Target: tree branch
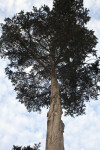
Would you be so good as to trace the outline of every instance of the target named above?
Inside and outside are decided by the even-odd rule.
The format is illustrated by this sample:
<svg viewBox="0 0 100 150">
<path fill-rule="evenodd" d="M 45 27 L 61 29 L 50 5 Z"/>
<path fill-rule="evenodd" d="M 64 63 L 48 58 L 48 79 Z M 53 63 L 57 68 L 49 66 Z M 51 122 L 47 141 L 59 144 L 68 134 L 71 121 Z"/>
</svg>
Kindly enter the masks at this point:
<svg viewBox="0 0 100 150">
<path fill-rule="evenodd" d="M 60 54 L 57 59 L 55 63 L 55 67 L 60 61 L 61 63 L 61 58 L 60 60 L 61 56 L 61 54 Z"/>
<path fill-rule="evenodd" d="M 42 46 L 41 40 L 35 39 L 40 45 L 40 46 L 46 50 L 48 53 L 49 51 L 43 44 Z"/>
<path fill-rule="evenodd" d="M 50 71 L 45 65 L 41 60 L 40 62 L 40 58 L 39 60 L 34 54 L 34 59 L 41 65 L 43 66 L 45 70 L 47 70 L 50 74 L 51 72 Z"/>
<path fill-rule="evenodd" d="M 40 42 L 42 41 L 34 37 L 31 36 L 33 35 L 30 35 L 29 31 L 28 33 L 29 37 L 32 42 L 32 39 L 35 40 L 39 43 L 42 48 L 49 52 L 49 50 Z"/>
<path fill-rule="evenodd" d="M 37 62 L 46 70 L 50 73 L 51 73 L 49 69 L 47 67 L 37 56 L 32 53 L 32 55 Z M 22 40 L 18 39 L 18 40 L 23 47 L 28 51 L 30 50 L 25 46 L 25 45 Z"/>
</svg>

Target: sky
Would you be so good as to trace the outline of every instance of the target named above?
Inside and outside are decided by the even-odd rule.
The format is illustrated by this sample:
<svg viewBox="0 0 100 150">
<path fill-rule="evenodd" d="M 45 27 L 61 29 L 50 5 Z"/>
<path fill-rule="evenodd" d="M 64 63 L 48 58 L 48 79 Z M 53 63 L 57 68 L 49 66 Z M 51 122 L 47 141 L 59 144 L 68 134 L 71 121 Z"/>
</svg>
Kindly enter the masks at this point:
<svg viewBox="0 0 100 150">
<path fill-rule="evenodd" d="M 11 150 L 14 144 L 15 145 L 19 145 L 19 146 L 23 145 L 25 146 L 30 145 L 34 145 L 34 143 L 38 143 L 41 142 L 41 150 L 45 150 L 46 129 L 47 115 L 47 111 L 49 110 L 43 109 L 43 110 L 41 114 L 35 112 L 35 113 L 31 112 L 31 113 L 27 112 L 27 111 L 24 105 L 20 104 L 16 98 L 16 93 L 14 92 L 14 88 L 11 83 L 8 79 L 4 72 L 4 68 L 5 68 L 7 64 L 6 60 L 1 60 L 0 58 L 0 150 Z M 100 150 L 100 97 L 98 101 L 96 101 L 92 100 L 91 102 L 86 104 L 86 115 L 81 116 L 74 118 L 69 117 L 65 117 L 63 116 L 62 118 L 64 122 L 65 126 L 64 136 L 65 150 Z M 52 0 L 0 0 L 0 22 L 4 22 L 4 18 L 7 17 L 11 17 L 22 10 L 28 11 L 32 10 L 32 5 L 39 7 L 44 4 L 50 5 L 48 6 L 52 8 Z M 93 29 L 98 39 L 98 43 L 96 49 L 98 49 L 98 56 L 100 56 L 100 4 L 100 0 L 84 0 L 84 6 L 91 10 L 90 11 L 91 20 L 87 25 L 89 29 Z"/>
</svg>

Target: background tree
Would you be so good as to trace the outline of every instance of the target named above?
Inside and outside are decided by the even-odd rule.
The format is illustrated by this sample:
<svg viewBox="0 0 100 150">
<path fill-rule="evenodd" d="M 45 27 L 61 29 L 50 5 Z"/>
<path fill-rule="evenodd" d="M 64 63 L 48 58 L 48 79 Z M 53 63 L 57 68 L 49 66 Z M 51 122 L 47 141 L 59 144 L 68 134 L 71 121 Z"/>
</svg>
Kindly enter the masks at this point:
<svg viewBox="0 0 100 150">
<path fill-rule="evenodd" d="M 21 148 L 23 147 L 21 146 L 22 147 L 18 146 L 13 146 L 12 150 L 41 150 L 39 149 L 40 147 L 40 143 L 38 144 L 34 144 L 34 147 L 29 146 Z"/>
<path fill-rule="evenodd" d="M 5 24 L 2 24 L 2 35 L 0 41 L 0 51 L 1 57 L 6 58 L 10 60 L 8 65 L 6 69 L 6 73 L 11 80 L 14 86 L 17 93 L 17 97 L 22 104 L 23 102 L 29 111 L 41 111 L 42 107 L 50 107 L 48 114 L 47 131 L 46 150 L 64 150 L 63 137 L 64 125 L 61 119 L 62 111 L 62 107 L 65 111 L 65 115 L 69 115 L 74 116 L 81 115 L 85 113 L 85 101 L 89 101 L 91 99 L 97 99 L 99 90 L 98 81 L 99 83 L 99 61 L 97 58 L 95 47 L 97 43 L 97 39 L 94 34 L 94 31 L 87 29 L 86 24 L 90 19 L 88 15 L 88 10 L 83 7 L 83 0 L 54 0 L 52 10 L 47 6 L 45 5 L 38 9 L 34 7 L 33 8 L 32 12 L 25 13 L 22 11 L 16 15 L 12 18 L 5 18 Z M 89 57 L 89 53 L 96 58 L 94 63 L 86 63 L 86 59 Z"/>
</svg>

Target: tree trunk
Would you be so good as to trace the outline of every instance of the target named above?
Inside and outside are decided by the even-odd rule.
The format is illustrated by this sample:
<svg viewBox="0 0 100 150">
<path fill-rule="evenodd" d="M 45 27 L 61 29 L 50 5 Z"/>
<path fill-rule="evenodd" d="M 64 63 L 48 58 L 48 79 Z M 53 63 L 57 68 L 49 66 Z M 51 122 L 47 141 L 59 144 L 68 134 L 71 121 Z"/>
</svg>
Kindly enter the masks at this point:
<svg viewBox="0 0 100 150">
<path fill-rule="evenodd" d="M 64 150 L 64 141 L 63 136 L 64 128 L 64 124 L 61 119 L 62 114 L 62 110 L 60 100 L 60 87 L 55 76 L 52 76 L 51 81 L 51 100 L 50 109 L 47 115 L 48 118 L 47 123 L 47 130 L 46 145 L 46 150 Z"/>
</svg>

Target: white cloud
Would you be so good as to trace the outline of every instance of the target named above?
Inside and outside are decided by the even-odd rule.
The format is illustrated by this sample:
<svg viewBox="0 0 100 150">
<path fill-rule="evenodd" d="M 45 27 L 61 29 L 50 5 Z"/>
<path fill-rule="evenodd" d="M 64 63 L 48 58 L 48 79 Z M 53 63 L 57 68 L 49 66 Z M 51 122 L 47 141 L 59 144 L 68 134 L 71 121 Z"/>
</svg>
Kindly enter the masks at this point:
<svg viewBox="0 0 100 150">
<path fill-rule="evenodd" d="M 1 98 L 2 101 L 3 99 L 3 103 L 0 102 L 0 135 L 1 139 L 0 142 L 1 148 L 2 150 L 6 150 L 8 148 L 9 150 L 11 149 L 13 145 L 27 145 L 36 143 L 41 142 L 42 142 L 42 148 L 43 148 L 45 140 L 45 136 L 46 130 L 45 132 L 46 127 L 46 123 L 45 119 L 46 115 L 45 109 L 44 111 L 41 115 L 37 113 L 28 113 L 24 106 L 17 102 L 17 100 L 15 100 L 15 96 L 13 93 L 12 97 L 7 90 L 6 90 L 2 92 L 4 92 L 5 93 L 6 93 L 4 98 Z M 2 87 L 1 83 L 0 84 Z M 6 87 L 6 84 L 5 85 Z"/>
<path fill-rule="evenodd" d="M 89 8 L 89 9 L 93 8 L 91 9 L 95 9 L 96 12 L 96 9 L 100 7 L 100 1 L 98 0 L 84 0 L 84 3 L 85 7 Z"/>
<path fill-rule="evenodd" d="M 49 6 L 51 8 L 52 8 L 53 0 L 42 0 L 40 4 L 40 0 L 36 0 L 35 2 L 35 6 L 39 7 L 45 4 Z"/>
<path fill-rule="evenodd" d="M 91 30 L 92 29 L 93 30 L 95 35 L 96 35 L 98 43 L 96 47 L 97 51 L 98 49 L 97 53 L 100 58 L 100 20 L 98 19 L 93 19 L 95 18 L 92 19 L 91 17 L 91 19 L 87 25 L 87 27 Z"/>
<path fill-rule="evenodd" d="M 91 8 L 92 7 L 93 7 L 95 1 L 96 3 L 96 0 L 84 0 L 84 3 L 85 7 Z"/>
<path fill-rule="evenodd" d="M 100 121 L 99 123 L 100 117 L 100 103 L 98 100 L 97 104 L 95 101 L 91 101 L 93 102 L 87 104 L 86 115 L 82 116 L 80 116 L 74 119 L 75 118 L 70 118 L 70 117 L 65 119 L 64 117 L 63 119 L 64 121 L 66 126 L 65 129 L 65 134 L 64 132 L 65 138 L 65 149 L 69 149 L 72 150 L 76 149 L 81 150 L 79 149 L 88 150 L 99 150 L 100 144 Z"/>
<path fill-rule="evenodd" d="M 34 1 L 32 0 L 28 1 L 30 0 L 16 0 L 14 4 L 15 9 L 17 13 L 21 11 L 22 10 L 28 11 L 32 10 L 33 4 L 34 6 Z"/>
<path fill-rule="evenodd" d="M 48 1 L 50 0 L 41 0 L 43 1 L 37 0 L 7 0 L 3 1 L 5 0 L 0 0 L 0 10 L 1 14 L 0 15 L 2 18 L 1 20 L 3 21 L 3 19 L 2 15 L 5 17 L 3 18 L 13 16 L 14 15 L 22 10 L 27 11 L 31 11 L 33 7 L 34 6 L 38 7 L 38 8 L 43 5 L 45 4 L 49 6 L 51 9 L 52 7 L 52 0 Z"/>
</svg>

